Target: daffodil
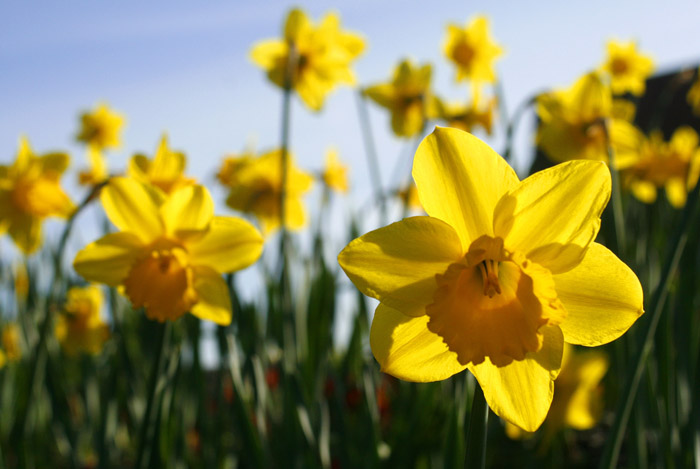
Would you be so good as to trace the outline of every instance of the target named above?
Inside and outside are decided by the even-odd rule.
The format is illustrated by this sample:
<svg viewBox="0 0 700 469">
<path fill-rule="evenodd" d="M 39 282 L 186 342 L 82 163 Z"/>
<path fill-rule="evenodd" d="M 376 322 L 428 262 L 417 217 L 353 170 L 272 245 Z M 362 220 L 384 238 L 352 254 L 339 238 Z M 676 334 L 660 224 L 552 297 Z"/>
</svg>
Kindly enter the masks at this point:
<svg viewBox="0 0 700 469">
<path fill-rule="evenodd" d="M 167 194 L 171 193 L 181 187 L 194 184 L 195 180 L 184 175 L 187 162 L 186 156 L 182 152 L 174 151 L 169 147 L 167 135 L 163 135 L 155 154 L 152 160 L 142 154 L 136 154 L 131 158 L 128 169 L 128 175 L 139 181 L 156 186 Z"/>
<path fill-rule="evenodd" d="M 224 180 L 228 181 L 229 194 L 226 200 L 226 204 L 233 209 L 241 212 L 253 214 L 259 221 L 264 234 L 268 234 L 279 227 L 280 221 L 280 193 L 282 189 L 281 159 L 282 155 L 281 150 L 277 149 L 266 153 L 256 158 L 232 160 L 228 159 L 224 164 L 226 168 Z M 292 155 L 288 155 L 290 159 L 287 176 L 285 207 L 287 228 L 292 230 L 303 228 L 308 223 L 302 197 L 309 190 L 313 182 L 313 177 L 295 166 Z"/>
<path fill-rule="evenodd" d="M 255 155 L 251 152 L 245 152 L 239 155 L 230 155 L 226 156 L 216 176 L 220 183 L 229 187 L 237 184 L 238 179 L 238 175 L 244 167 L 255 160 Z"/>
<path fill-rule="evenodd" d="M 20 342 L 20 333 L 18 325 L 15 323 L 7 323 L 2 329 L 2 334 L 1 339 L 3 352 L 6 360 L 9 361 L 17 361 L 22 357 L 22 352 Z"/>
<path fill-rule="evenodd" d="M 601 71 L 609 75 L 611 87 L 614 94 L 622 94 L 628 92 L 637 96 L 644 94 L 646 79 L 650 76 L 654 69 L 654 65 L 651 58 L 638 52 L 637 47 L 635 42 L 627 42 L 609 41 L 607 45 L 608 56 L 604 64 L 600 67 Z"/>
<path fill-rule="evenodd" d="M 615 150 L 616 167 L 621 168 L 629 164 L 634 155 L 629 153 L 634 146 L 636 137 L 632 124 L 621 119 L 612 118 L 612 97 L 609 88 L 596 73 L 589 73 L 580 78 L 570 89 L 550 92 L 540 95 L 537 100 L 537 114 L 541 121 L 537 134 L 537 144 L 552 161 L 561 162 L 577 159 L 608 161 L 608 144 Z"/>
<path fill-rule="evenodd" d="M 448 25 L 448 35 L 444 47 L 444 52 L 447 58 L 457 66 L 457 81 L 470 79 L 474 82 L 487 82 L 491 83 L 496 81 L 496 75 L 493 68 L 493 62 L 504 52 L 492 39 L 489 34 L 489 23 L 487 17 L 479 16 L 470 21 L 464 28 L 454 24 Z"/>
<path fill-rule="evenodd" d="M 397 195 L 409 210 L 423 210 L 422 207 L 415 184 L 412 180 L 406 187 L 397 191 Z"/>
<path fill-rule="evenodd" d="M 81 127 L 75 139 L 99 150 L 110 148 L 117 148 L 121 146 L 120 133 L 125 121 L 124 117 L 120 114 L 113 111 L 104 103 L 98 105 L 94 111 L 82 113 L 80 117 L 81 123 Z"/>
<path fill-rule="evenodd" d="M 313 110 L 317 111 L 322 108 L 326 95 L 334 89 L 338 84 L 343 83 L 351 85 L 355 83 L 355 77 L 350 67 L 351 63 L 361 54 L 365 47 L 365 42 L 359 35 L 340 29 L 340 19 L 336 14 L 330 13 L 323 18 L 318 26 L 314 25 L 305 13 L 297 8 L 289 12 L 284 27 L 284 37 L 280 39 L 273 39 L 262 41 L 255 45 L 251 51 L 251 58 L 255 64 L 266 70 L 268 79 L 281 88 L 289 86 L 297 92 L 304 103 Z"/>
<path fill-rule="evenodd" d="M 495 98 L 490 99 L 485 106 L 481 105 L 479 96 L 475 95 L 470 103 L 466 105 L 458 104 L 448 104 L 443 107 L 442 118 L 448 126 L 460 129 L 471 133 L 476 127 L 481 127 L 489 135 L 491 135 L 497 103 Z"/>
<path fill-rule="evenodd" d="M 55 327 L 55 335 L 67 355 L 77 355 L 82 352 L 90 354 L 98 354 L 102 349 L 105 342 L 110 336 L 109 328 L 100 315 L 103 302 L 103 294 L 98 286 L 93 285 L 85 287 L 74 287 L 68 290 L 66 303 Z"/>
<path fill-rule="evenodd" d="M 8 232 L 19 249 L 29 255 L 39 248 L 41 240 L 41 228 L 43 220 L 48 217 L 68 218 L 73 212 L 75 207 L 60 185 L 60 178 L 69 165 L 69 156 L 64 153 L 50 153 L 40 156 L 34 154 L 26 138 L 21 138 L 15 162 L 11 166 L 0 165 L 0 233 Z"/>
<path fill-rule="evenodd" d="M 669 142 L 664 141 L 663 136 L 659 131 L 654 132 L 647 138 L 640 134 L 636 161 L 622 172 L 624 184 L 629 187 L 636 198 L 645 203 L 653 203 L 657 197 L 657 190 L 663 187 L 669 201 L 673 207 L 679 208 L 685 205 L 687 194 L 697 183 L 700 172 L 700 151 L 698 133 L 688 125 L 675 130 Z"/>
<path fill-rule="evenodd" d="M 572 161 L 548 169 L 520 181 L 510 166 L 480 139 L 457 129 L 438 128 L 418 146 L 412 170 L 422 205 L 429 216 L 408 218 L 369 233 L 351 242 L 337 258 L 347 275 L 362 292 L 379 300 L 370 332 L 370 346 L 383 371 L 401 379 L 423 382 L 445 379 L 468 368 L 475 375 L 493 412 L 524 430 L 533 431 L 543 422 L 552 401 L 555 380 L 561 367 L 564 342 L 596 347 L 622 335 L 642 313 L 642 288 L 635 274 L 608 249 L 594 241 L 600 226 L 600 215 L 610 196 L 610 172 L 602 162 Z"/>
<path fill-rule="evenodd" d="M 431 88 L 432 67 L 428 64 L 418 67 L 408 60 L 404 60 L 395 69 L 391 82 L 374 85 L 367 88 L 364 93 L 375 102 L 391 112 L 391 123 L 392 129 L 397 136 L 408 137 L 416 135 L 423 129 L 427 119 L 436 118 L 439 114 L 441 103 L 432 93 Z"/>
<path fill-rule="evenodd" d="M 331 149 L 326 152 L 325 165 L 322 175 L 323 182 L 328 187 L 338 192 L 345 193 L 348 191 L 348 180 L 347 176 L 348 168 L 339 159 L 337 150 Z"/>
<path fill-rule="evenodd" d="M 199 185 L 189 185 L 179 188 L 166 197 L 163 192 L 130 178 L 112 178 L 100 195 L 102 204 L 110 221 L 122 231 L 107 235 L 87 246 L 77 254 L 73 264 L 76 271 L 87 280 L 120 288 L 135 308 L 143 307 L 148 318 L 160 321 L 174 320 L 189 311 L 197 317 L 225 325 L 231 322 L 231 304 L 227 286 L 221 274 L 245 268 L 255 262 L 261 254 L 263 241 L 257 230 L 247 222 L 237 218 L 214 216 L 214 204 L 206 188 Z"/>
<path fill-rule="evenodd" d="M 94 186 L 106 181 L 109 176 L 107 168 L 107 164 L 103 153 L 96 147 L 89 146 L 87 150 L 88 153 L 89 167 L 79 173 L 79 184 L 87 186 Z"/>
<path fill-rule="evenodd" d="M 700 115 L 700 67 L 696 73 L 696 77 L 689 90 L 687 94 L 687 102 L 691 107 L 695 115 Z"/>
</svg>

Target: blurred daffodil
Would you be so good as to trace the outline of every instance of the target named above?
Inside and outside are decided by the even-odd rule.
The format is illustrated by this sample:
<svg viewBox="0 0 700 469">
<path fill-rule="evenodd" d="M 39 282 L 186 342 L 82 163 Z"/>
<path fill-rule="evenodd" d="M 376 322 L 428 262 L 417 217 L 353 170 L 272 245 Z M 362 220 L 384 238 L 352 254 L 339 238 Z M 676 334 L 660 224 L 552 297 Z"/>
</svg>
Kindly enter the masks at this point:
<svg viewBox="0 0 700 469">
<path fill-rule="evenodd" d="M 457 68 L 456 81 L 469 80 L 476 82 L 486 82 L 491 83 L 497 81 L 493 66 L 494 61 L 503 53 L 502 49 L 492 39 L 489 34 L 489 19 L 483 16 L 478 16 L 471 21 L 463 28 L 454 24 L 448 25 L 448 35 L 444 47 L 444 52 L 447 58 L 455 64 Z"/>
<path fill-rule="evenodd" d="M 593 428 L 599 420 L 603 409 L 603 405 L 600 384 L 608 369 L 609 362 L 605 353 L 595 350 L 576 352 L 573 346 L 565 344 L 560 373 L 554 384 L 554 394 L 551 406 L 545 422 L 546 432 L 545 440 L 562 428 L 572 428 L 578 430 L 587 430 Z M 517 427 L 507 424 L 506 431 L 509 437 L 516 439 L 526 437 L 525 433 Z"/>
<path fill-rule="evenodd" d="M 98 148 L 90 146 L 87 150 L 87 154 L 89 162 L 89 167 L 79 173 L 79 184 L 87 186 L 94 186 L 106 181 L 109 176 L 107 166 L 106 160 L 102 152 Z"/>
<path fill-rule="evenodd" d="M 630 189 L 637 199 L 645 203 L 653 203 L 657 197 L 657 190 L 663 187 L 669 201 L 673 207 L 680 208 L 685 205 L 687 194 L 697 183 L 700 172 L 700 151 L 698 133 L 687 125 L 676 130 L 668 142 L 664 141 L 663 136 L 659 131 L 654 132 L 647 138 L 640 134 L 636 161 L 622 172 L 623 180 Z"/>
<path fill-rule="evenodd" d="M 289 87 L 297 92 L 304 103 L 315 112 L 322 108 L 326 95 L 334 89 L 338 84 L 343 83 L 351 85 L 355 83 L 355 77 L 350 67 L 351 63 L 361 54 L 365 47 L 365 41 L 357 34 L 341 30 L 339 17 L 332 13 L 327 14 L 316 27 L 305 13 L 297 8 L 289 12 L 284 27 L 284 37 L 280 39 L 273 39 L 262 41 L 255 45 L 251 51 L 252 61 L 265 70 L 270 81 L 282 88 Z"/>
<path fill-rule="evenodd" d="M 404 60 L 395 69 L 391 82 L 374 85 L 367 88 L 364 93 L 378 104 L 391 112 L 391 123 L 392 129 L 397 136 L 404 137 L 410 137 L 419 133 L 424 127 L 427 120 L 438 116 L 441 105 L 440 101 L 432 94 L 431 87 L 432 67 L 428 64 L 418 67 L 408 60 Z"/>
<path fill-rule="evenodd" d="M 68 218 L 73 212 L 75 207 L 60 185 L 60 179 L 69 164 L 70 157 L 64 153 L 50 153 L 40 156 L 34 154 L 26 138 L 21 138 L 15 162 L 11 166 L 0 165 L 0 233 L 8 232 L 19 249 L 29 255 L 39 248 L 41 241 L 41 228 L 43 220 L 48 217 Z"/>
<path fill-rule="evenodd" d="M 628 92 L 637 96 L 644 94 L 646 79 L 650 76 L 654 69 L 654 65 L 651 58 L 638 52 L 637 47 L 635 42 L 627 42 L 609 41 L 607 45 L 607 51 L 608 55 L 606 61 L 600 68 L 602 72 L 609 74 L 612 92 L 617 95 Z"/>
<path fill-rule="evenodd" d="M 81 126 L 76 139 L 98 150 L 102 150 L 110 148 L 117 148 L 121 146 L 120 133 L 125 121 L 124 117 L 120 114 L 113 111 L 104 103 L 98 105 L 95 111 L 82 113 L 80 117 Z"/>
<path fill-rule="evenodd" d="M 194 184 L 195 180 L 184 175 L 187 162 L 186 156 L 182 152 L 174 151 L 169 147 L 167 135 L 163 135 L 155 154 L 152 160 L 142 154 L 137 154 L 132 157 L 129 163 L 128 171 L 128 175 L 141 182 L 153 185 L 157 187 L 167 194 L 169 194 L 181 187 Z"/>
<path fill-rule="evenodd" d="M 448 104 L 443 106 L 442 119 L 446 122 L 448 126 L 460 129 L 469 132 L 473 132 L 476 128 L 481 127 L 489 135 L 491 136 L 497 104 L 496 98 L 492 98 L 483 106 L 477 93 L 468 105 L 456 104 Z"/>
<path fill-rule="evenodd" d="M 412 172 L 422 204 L 429 216 L 408 218 L 365 235 L 351 242 L 339 255 L 338 262 L 360 291 L 379 300 L 370 334 L 370 346 L 383 371 L 402 379 L 421 382 L 443 380 L 467 368 L 475 375 L 493 412 L 523 429 L 533 432 L 547 416 L 553 396 L 554 382 L 561 367 L 564 342 L 592 346 L 608 343 L 623 334 L 642 313 L 642 288 L 636 275 L 608 249 L 594 241 L 600 226 L 600 216 L 610 196 L 610 172 L 602 162 L 573 161 L 539 172 L 522 181 L 501 157 L 476 137 L 456 129 L 438 128 L 418 146 Z"/>
<path fill-rule="evenodd" d="M 337 150 L 331 149 L 327 151 L 325 159 L 325 166 L 322 175 L 323 182 L 329 188 L 342 193 L 347 193 L 348 189 L 348 180 L 347 176 L 348 168 L 340 161 Z"/>
<path fill-rule="evenodd" d="M 693 111 L 695 115 L 700 115 L 700 67 L 696 73 L 696 77 L 689 90 L 687 96 L 687 100 Z"/>
<path fill-rule="evenodd" d="M 539 96 L 537 100 L 537 114 L 541 121 L 537 134 L 537 144 L 554 162 L 562 162 L 577 159 L 608 161 L 608 144 L 616 151 L 616 166 L 620 168 L 629 165 L 634 155 L 628 152 L 635 146 L 636 136 L 633 125 L 624 120 L 611 118 L 612 110 L 612 97 L 609 88 L 596 73 L 590 73 L 583 76 L 570 89 L 550 92 Z"/>
<path fill-rule="evenodd" d="M 281 159 L 282 155 L 281 150 L 277 149 L 266 153 L 256 158 L 242 157 L 225 160 L 223 169 L 219 173 L 219 179 L 228 181 L 227 186 L 230 191 L 225 203 L 230 207 L 241 212 L 253 214 L 258 220 L 265 235 L 280 227 L 280 193 L 282 189 Z M 304 227 L 308 221 L 302 198 L 305 193 L 310 189 L 314 178 L 294 165 L 292 155 L 289 155 L 290 161 L 287 176 L 285 206 L 287 228 L 292 230 Z"/>
<path fill-rule="evenodd" d="M 7 323 L 2 329 L 2 337 L 1 335 L 2 348 L 6 362 L 7 360 L 12 362 L 17 361 L 22 357 L 22 351 L 20 343 L 20 331 L 18 325 L 15 323 Z"/>
<path fill-rule="evenodd" d="M 55 335 L 66 354 L 74 356 L 81 353 L 94 354 L 100 353 L 105 342 L 110 336 L 109 328 L 100 315 L 103 302 L 103 294 L 98 286 L 93 285 L 85 287 L 74 287 L 68 290 L 66 303 L 61 314 L 58 318 L 55 330 Z"/>
<path fill-rule="evenodd" d="M 415 183 L 412 181 L 405 187 L 397 191 L 397 195 L 401 200 L 407 209 L 412 210 L 423 210 Z"/>
<path fill-rule="evenodd" d="M 255 262 L 261 254 L 263 239 L 255 228 L 247 222 L 237 218 L 214 216 L 214 203 L 205 187 L 198 185 L 189 185 L 179 188 L 167 196 L 161 191 L 133 179 L 120 177 L 111 179 L 100 195 L 103 206 L 111 222 L 122 231 L 105 236 L 90 244 L 78 253 L 74 261 L 74 269 L 87 280 L 121 288 L 135 308 L 143 307 L 148 318 L 160 321 L 174 320 L 189 311 L 197 317 L 225 325 L 231 322 L 231 305 L 228 289 L 221 275 L 245 268 Z"/>
</svg>

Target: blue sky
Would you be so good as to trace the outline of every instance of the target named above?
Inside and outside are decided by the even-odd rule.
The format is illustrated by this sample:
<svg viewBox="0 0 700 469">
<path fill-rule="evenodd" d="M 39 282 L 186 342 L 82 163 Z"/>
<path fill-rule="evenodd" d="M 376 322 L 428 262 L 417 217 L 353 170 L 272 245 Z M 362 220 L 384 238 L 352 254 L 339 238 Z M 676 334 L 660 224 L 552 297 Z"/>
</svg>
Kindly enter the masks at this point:
<svg viewBox="0 0 700 469">
<path fill-rule="evenodd" d="M 660 71 L 700 63 L 700 1 L 605 1 L 567 2 L 548 0 L 533 2 L 477 1 L 464 2 L 390 0 L 298 1 L 267 0 L 262 2 L 200 0 L 196 1 L 12 1 L 0 2 L 0 165 L 14 160 L 19 135 L 27 135 L 38 152 L 59 149 L 70 151 L 76 168 L 86 164 L 83 149 L 74 142 L 79 113 L 104 100 L 128 117 L 123 149 L 109 153 L 111 168 L 124 168 L 128 158 L 136 151 L 152 154 L 163 131 L 169 132 L 171 145 L 189 155 L 189 172 L 214 188 L 213 175 L 225 153 L 236 152 L 253 143 L 262 150 L 279 144 L 281 94 L 248 59 L 248 50 L 256 41 L 279 36 L 286 12 L 293 6 L 301 6 L 316 20 L 329 9 L 339 12 L 345 28 L 364 34 L 369 46 L 354 68 L 361 85 L 387 80 L 397 62 L 404 57 L 433 62 L 435 86 L 439 94 L 457 99 L 466 91 L 452 82 L 454 71 L 440 53 L 448 22 L 462 24 L 479 12 L 490 17 L 493 36 L 507 51 L 497 65 L 509 112 L 535 91 L 569 85 L 582 73 L 597 66 L 603 60 L 607 38 L 636 39 L 641 49 L 653 56 Z M 309 170 L 320 169 L 327 147 L 338 147 L 342 159 L 351 164 L 353 192 L 349 198 L 337 202 L 334 216 L 341 227 L 348 212 L 364 206 L 371 192 L 353 92 L 347 86 L 331 94 L 322 113 L 312 114 L 295 99 L 292 110 L 292 148 L 300 165 Z M 400 154 L 409 155 L 416 142 L 401 142 L 391 135 L 388 115 L 370 104 L 370 115 L 385 183 L 402 177 L 392 173 Z M 527 117 L 517 135 L 516 166 L 523 166 L 530 156 L 532 115 Z M 502 146 L 501 132 L 486 140 L 498 151 Z M 218 211 L 225 211 L 222 191 L 214 191 Z M 67 176 L 71 192 L 79 198 L 74 173 Z M 90 235 L 78 232 L 77 237 L 89 242 Z M 377 222 L 370 217 L 365 230 Z M 407 173 L 409 162 L 399 166 Z M 346 240 L 336 239 L 339 249 Z"/>
</svg>

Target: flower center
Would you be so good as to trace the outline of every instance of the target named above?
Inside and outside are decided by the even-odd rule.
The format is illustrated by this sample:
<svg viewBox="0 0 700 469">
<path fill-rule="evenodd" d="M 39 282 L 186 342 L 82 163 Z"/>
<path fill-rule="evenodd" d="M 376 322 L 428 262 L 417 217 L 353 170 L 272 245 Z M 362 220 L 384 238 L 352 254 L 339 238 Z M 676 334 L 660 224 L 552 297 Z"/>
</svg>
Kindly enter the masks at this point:
<svg viewBox="0 0 700 469">
<path fill-rule="evenodd" d="M 454 47 L 453 56 L 455 61 L 463 65 L 469 65 L 471 62 L 475 54 L 475 49 L 465 42 L 461 42 Z"/>
<path fill-rule="evenodd" d="M 15 184 L 12 193 L 12 203 L 24 213 L 41 218 L 60 213 L 62 207 L 59 203 L 63 202 L 63 197 L 56 197 L 56 192 L 61 190 L 57 182 L 46 178 L 29 179 L 21 178 Z"/>
<path fill-rule="evenodd" d="M 160 240 L 153 247 L 149 254 L 135 263 L 124 283 L 125 291 L 135 308 L 144 307 L 147 317 L 163 322 L 167 320 L 175 320 L 187 312 L 198 300 L 198 296 L 193 287 L 193 272 L 187 261 L 187 255 L 183 248 L 175 245 L 168 246 L 167 240 Z"/>
<path fill-rule="evenodd" d="M 611 70 L 614 75 L 618 75 L 623 74 L 627 72 L 629 68 L 629 64 L 627 60 L 620 58 L 616 58 L 612 60 L 611 66 Z"/>
<path fill-rule="evenodd" d="M 505 251 L 502 239 L 483 236 L 473 242 L 463 260 L 450 265 L 444 274 L 436 276 L 437 288 L 434 294 L 434 302 L 425 309 L 429 317 L 428 329 L 441 336 L 450 349 L 456 353 L 460 362 L 479 364 L 487 358 L 496 366 L 504 366 L 515 360 L 523 360 L 527 353 L 539 351 L 543 338 L 540 328 L 548 324 L 559 324 L 567 314 L 557 297 L 551 273 L 546 269 L 528 260 L 520 254 Z"/>
</svg>

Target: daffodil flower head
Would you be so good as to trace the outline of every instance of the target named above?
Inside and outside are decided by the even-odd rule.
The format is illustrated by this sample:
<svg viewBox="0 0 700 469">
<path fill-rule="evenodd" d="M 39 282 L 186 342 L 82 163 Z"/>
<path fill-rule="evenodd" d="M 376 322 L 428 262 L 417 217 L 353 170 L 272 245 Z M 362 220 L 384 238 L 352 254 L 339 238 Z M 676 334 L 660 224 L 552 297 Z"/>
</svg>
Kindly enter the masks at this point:
<svg viewBox="0 0 700 469">
<path fill-rule="evenodd" d="M 539 96 L 537 100 L 537 114 L 541 121 L 536 138 L 538 145 L 553 162 L 562 162 L 577 159 L 584 159 L 608 162 L 608 142 L 616 153 L 616 166 L 620 168 L 629 164 L 629 159 L 634 157 L 629 152 L 636 144 L 636 134 L 632 124 L 624 120 L 612 117 L 613 103 L 610 87 L 603 81 L 598 73 L 588 73 L 581 77 L 569 89 L 549 92 Z"/>
<path fill-rule="evenodd" d="M 105 236 L 90 244 L 78 253 L 74 261 L 75 270 L 87 280 L 121 288 L 135 308 L 143 307 L 148 318 L 160 321 L 175 320 L 189 311 L 197 317 L 227 326 L 231 320 L 231 304 L 227 287 L 221 274 L 243 269 L 256 261 L 262 252 L 263 239 L 256 229 L 246 221 L 233 217 L 213 216 L 214 205 L 208 191 L 201 185 L 187 185 L 176 190 L 168 196 L 152 186 L 143 184 L 131 178 L 112 178 L 100 195 L 102 204 L 111 222 L 122 231 Z"/>
<path fill-rule="evenodd" d="M 640 96 L 644 93 L 646 80 L 654 70 L 654 65 L 651 57 L 638 53 L 636 43 L 632 41 L 628 42 L 620 42 L 612 40 L 607 43 L 607 59 L 600 68 L 601 72 L 605 73 L 609 76 L 612 92 L 617 95 L 628 92 L 636 96 Z"/>
<path fill-rule="evenodd" d="M 337 14 L 329 13 L 321 20 L 318 26 L 314 25 L 305 13 L 299 9 L 292 9 L 288 14 L 284 27 L 284 37 L 280 39 L 273 39 L 262 41 L 255 45 L 251 51 L 251 58 L 255 64 L 267 71 L 268 78 L 276 85 L 284 89 L 288 87 L 296 91 L 301 99 L 310 109 L 317 111 L 322 108 L 326 95 L 334 89 L 338 84 L 343 83 L 351 85 L 355 83 L 355 77 L 350 67 L 352 62 L 364 51 L 365 43 L 361 36 L 340 29 L 340 20 Z"/>
<path fill-rule="evenodd" d="M 99 287 L 95 285 L 83 287 L 73 287 L 67 291 L 67 300 L 56 324 L 55 335 L 66 354 L 74 356 L 82 352 L 90 354 L 98 354 L 102 349 L 105 342 L 110 336 L 109 327 L 102 318 L 100 314 L 103 302 L 103 294 Z"/>
<path fill-rule="evenodd" d="M 427 120 L 436 117 L 440 114 L 441 101 L 431 92 L 432 68 L 430 64 L 419 66 L 414 65 L 410 60 L 402 60 L 394 71 L 392 80 L 387 83 L 382 83 L 368 87 L 364 92 L 370 99 L 391 112 L 391 126 L 394 133 L 400 137 L 411 137 L 419 133 L 424 127 Z"/>
<path fill-rule="evenodd" d="M 665 189 L 666 196 L 672 206 L 676 208 L 684 207 L 688 192 L 694 188 L 697 183 L 700 172 L 700 140 L 696 131 L 692 127 L 684 126 L 676 130 L 669 141 L 665 141 L 661 132 L 654 132 L 647 138 L 639 132 L 639 144 L 637 152 L 637 159 L 622 172 L 623 181 L 637 199 L 645 203 L 653 203 L 657 197 L 657 190 L 661 188 Z"/>
<path fill-rule="evenodd" d="M 497 100 L 495 97 L 491 99 L 482 106 L 480 93 L 476 91 L 470 103 L 466 104 L 457 103 L 455 104 L 445 104 L 442 108 L 442 113 L 441 118 L 446 122 L 448 126 L 456 128 L 472 133 L 476 128 L 480 127 L 489 135 L 491 135 L 497 106 Z"/>
<path fill-rule="evenodd" d="M 82 113 L 80 117 L 81 127 L 75 139 L 99 150 L 111 148 L 119 148 L 121 145 L 120 133 L 125 121 L 124 117 L 110 109 L 107 104 L 100 103 L 94 111 Z"/>
<path fill-rule="evenodd" d="M 48 217 L 68 218 L 73 212 L 75 207 L 60 185 L 60 178 L 69 165 L 70 157 L 64 153 L 51 153 L 40 156 L 34 154 L 26 138 L 21 138 L 16 161 L 10 166 L 0 165 L 0 233 L 8 232 L 19 249 L 26 254 L 31 254 L 39 248 L 41 241 L 41 226 L 44 219 Z"/>
<path fill-rule="evenodd" d="M 282 189 L 282 181 L 281 164 L 282 152 L 279 148 L 263 154 L 256 158 L 247 158 L 225 162 L 226 170 L 223 180 L 227 180 L 227 185 L 230 191 L 225 203 L 231 208 L 240 212 L 253 214 L 258 220 L 265 236 L 280 227 L 280 193 Z M 293 155 L 289 154 L 289 165 L 287 174 L 285 208 L 287 229 L 296 230 L 303 228 L 307 222 L 307 216 L 303 201 L 303 195 L 312 187 L 313 177 L 300 169 L 294 164 Z"/>
<path fill-rule="evenodd" d="M 93 146 L 89 146 L 87 150 L 87 154 L 89 162 L 89 167 L 79 173 L 79 184 L 86 186 L 94 186 L 100 184 L 108 179 L 109 176 L 105 157 L 101 150 Z"/>
<path fill-rule="evenodd" d="M 129 162 L 128 175 L 141 182 L 155 186 L 167 194 L 171 193 L 181 187 L 194 184 L 195 180 L 184 175 L 187 163 L 187 159 L 184 153 L 172 150 L 169 146 L 168 141 L 168 137 L 164 134 L 161 139 L 153 160 L 142 154 L 135 154 Z"/>
<path fill-rule="evenodd" d="M 337 149 L 329 149 L 326 154 L 325 161 L 325 166 L 322 175 L 323 182 L 329 188 L 341 193 L 347 193 L 348 189 L 348 181 L 347 174 L 348 170 L 347 166 L 343 164 L 339 158 Z"/>
<path fill-rule="evenodd" d="M 533 175 L 521 182 L 507 163 L 487 145 L 475 137 L 458 129 L 438 128 L 418 146 L 412 172 L 422 204 L 429 216 L 408 218 L 365 235 L 351 242 L 337 258 L 347 275 L 362 292 L 379 300 L 370 335 L 370 346 L 383 371 L 402 379 L 425 382 L 445 379 L 467 368 L 475 375 L 493 412 L 529 432 L 540 426 L 550 408 L 555 380 L 561 367 L 564 342 L 592 346 L 608 343 L 623 334 L 642 313 L 642 288 L 635 274 L 609 250 L 594 241 L 600 226 L 600 216 L 610 196 L 610 173 L 605 163 L 589 161 L 570 161 Z"/>
<path fill-rule="evenodd" d="M 1 336 L 0 338 L 5 360 L 14 362 L 20 360 L 22 354 L 19 325 L 13 322 L 12 323 L 8 323 L 3 326 Z"/>
<path fill-rule="evenodd" d="M 490 38 L 488 17 L 478 16 L 463 27 L 453 24 L 448 25 L 448 34 L 444 46 L 445 55 L 457 68 L 456 81 L 471 80 L 478 83 L 483 82 L 492 83 L 496 81 L 496 75 L 492 64 L 503 52 L 502 48 Z"/>
</svg>

